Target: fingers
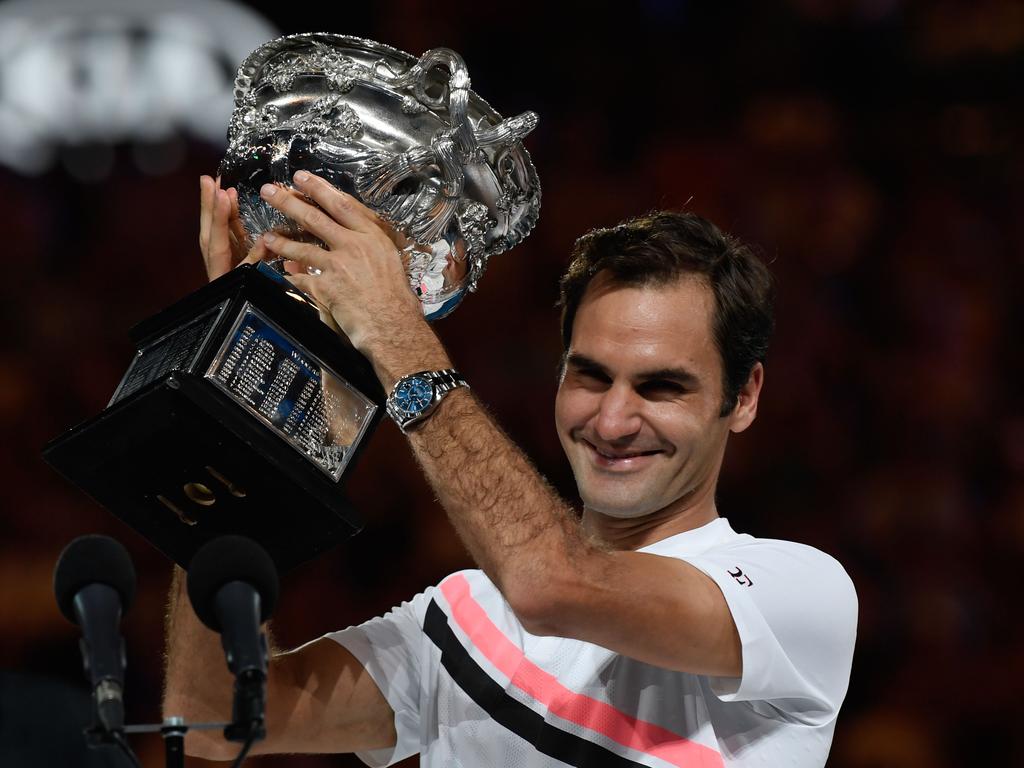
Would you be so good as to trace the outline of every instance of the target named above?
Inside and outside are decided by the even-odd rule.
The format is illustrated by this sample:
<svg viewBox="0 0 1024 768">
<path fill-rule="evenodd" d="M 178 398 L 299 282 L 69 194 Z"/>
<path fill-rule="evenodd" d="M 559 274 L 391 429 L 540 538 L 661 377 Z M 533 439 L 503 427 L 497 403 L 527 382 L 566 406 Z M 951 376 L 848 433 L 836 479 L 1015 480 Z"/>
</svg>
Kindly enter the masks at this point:
<svg viewBox="0 0 1024 768">
<path fill-rule="evenodd" d="M 243 264 L 256 264 L 267 259 L 275 255 L 267 249 L 264 238 L 260 237 L 245 257 L 239 264 L 240 267 Z"/>
<path fill-rule="evenodd" d="M 296 242 L 276 233 L 266 232 L 260 239 L 267 249 L 274 254 L 295 262 L 303 266 L 324 270 L 331 264 L 331 258 L 329 253 L 312 244 Z"/>
<path fill-rule="evenodd" d="M 237 191 L 233 186 L 227 190 L 231 204 L 231 208 L 229 218 L 229 230 L 234 240 L 238 245 L 239 251 L 244 250 L 250 239 L 241 220 Z"/>
<path fill-rule="evenodd" d="M 342 226 L 324 211 L 309 203 L 299 195 L 272 184 L 264 184 L 261 190 L 261 197 L 276 209 L 283 213 L 298 224 L 305 230 L 318 237 L 332 248 L 340 247 L 348 242 L 353 232 Z"/>
<path fill-rule="evenodd" d="M 200 221 L 199 244 L 204 260 L 208 262 L 208 252 L 210 225 L 213 209 L 214 184 L 210 177 L 203 175 L 200 179 Z"/>
<path fill-rule="evenodd" d="M 348 229 L 368 234 L 375 233 L 380 230 L 376 213 L 352 196 L 342 192 L 322 178 L 304 171 L 299 171 L 294 176 L 293 180 L 297 188 L 306 194 L 312 199 L 337 222 Z"/>
<path fill-rule="evenodd" d="M 366 206 L 356 198 L 339 190 L 322 178 L 304 171 L 299 171 L 294 175 L 295 191 L 288 190 L 283 197 L 280 192 L 283 188 L 264 187 L 261 193 L 270 204 L 319 237 L 331 247 L 345 245 L 345 241 L 338 242 L 333 239 L 353 232 L 378 237 L 382 235 L 398 248 L 405 246 L 405 239 L 370 208 Z"/>
<path fill-rule="evenodd" d="M 299 171 L 294 176 L 295 190 L 268 184 L 261 187 L 261 197 L 275 208 L 326 243 L 330 248 L 338 248 L 350 243 L 349 235 L 357 233 L 379 237 L 383 236 L 400 250 L 408 243 L 405 237 L 356 198 L 339 190 L 322 178 L 304 171 Z"/>
<path fill-rule="evenodd" d="M 220 189 L 220 180 L 204 175 L 200 179 L 200 221 L 199 244 L 209 279 L 214 280 L 229 270 L 248 239 L 238 214 L 237 193 L 234 189 L 226 191 Z"/>
<path fill-rule="evenodd" d="M 215 187 L 213 191 L 213 202 L 209 228 L 209 236 L 206 255 L 206 260 L 208 276 L 212 280 L 224 274 L 232 268 L 232 251 L 229 233 L 228 224 L 231 208 L 230 198 L 227 192 Z"/>
<path fill-rule="evenodd" d="M 399 251 L 408 245 L 409 241 L 404 234 L 398 231 L 388 222 L 379 216 L 376 211 L 364 204 L 355 197 L 339 190 L 323 178 L 311 173 L 298 171 L 293 178 L 296 188 L 305 193 L 338 222 L 351 230 L 371 234 L 383 234 Z"/>
</svg>

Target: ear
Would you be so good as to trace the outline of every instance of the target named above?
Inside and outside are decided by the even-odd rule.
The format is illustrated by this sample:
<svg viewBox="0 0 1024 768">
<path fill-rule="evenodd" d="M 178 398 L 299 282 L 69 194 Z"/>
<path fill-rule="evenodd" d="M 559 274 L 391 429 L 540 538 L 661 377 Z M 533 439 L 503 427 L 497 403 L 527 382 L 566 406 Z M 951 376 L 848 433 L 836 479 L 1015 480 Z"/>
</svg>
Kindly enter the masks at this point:
<svg viewBox="0 0 1024 768">
<path fill-rule="evenodd" d="M 764 366 L 759 361 L 753 367 L 746 383 L 740 390 L 737 397 L 737 404 L 729 417 L 729 428 L 731 432 L 738 433 L 747 429 L 754 420 L 756 416 L 759 397 L 764 379 Z"/>
</svg>

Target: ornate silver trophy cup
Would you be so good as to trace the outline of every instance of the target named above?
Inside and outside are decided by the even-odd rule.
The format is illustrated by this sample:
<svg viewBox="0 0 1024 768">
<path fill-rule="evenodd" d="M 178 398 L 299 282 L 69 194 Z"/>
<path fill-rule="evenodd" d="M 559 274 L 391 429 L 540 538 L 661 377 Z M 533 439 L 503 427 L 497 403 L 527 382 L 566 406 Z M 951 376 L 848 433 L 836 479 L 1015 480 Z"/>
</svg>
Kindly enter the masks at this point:
<svg viewBox="0 0 1024 768">
<path fill-rule="evenodd" d="M 260 541 L 282 569 L 303 561 L 359 530 L 361 521 L 343 493 L 343 481 L 383 412 L 384 395 L 367 361 L 350 344 L 321 321 L 317 308 L 269 264 L 239 267 L 131 330 L 138 351 L 105 411 L 48 444 L 43 455 L 53 466 L 183 566 L 204 542 L 226 533 L 241 533 Z M 373 41 L 325 33 L 286 36 L 261 46 L 240 65 L 235 84 L 235 107 L 228 131 L 229 147 L 219 169 L 222 187 L 236 186 L 243 223 L 250 239 L 272 229 L 299 239 L 314 239 L 259 198 L 259 187 L 268 182 L 289 186 L 296 170 L 312 171 L 370 206 L 405 238 L 401 258 L 428 320 L 447 316 L 475 288 L 491 256 L 511 248 L 529 234 L 539 214 L 540 191 L 536 173 L 521 140 L 538 122 L 532 111 L 505 120 L 471 90 L 466 66 L 456 52 L 439 47 L 418 58 Z"/>
<path fill-rule="evenodd" d="M 258 191 L 266 181 L 289 186 L 295 170 L 309 170 L 361 199 L 408 237 L 405 266 L 429 320 L 446 315 L 478 282 L 490 257 L 514 246 L 530 232 L 539 214 L 540 194 L 536 172 L 520 140 L 538 123 L 533 111 L 505 120 L 471 90 L 467 68 L 457 53 L 438 47 L 418 58 L 371 41 L 328 34 L 305 34 L 284 37 L 261 46 L 241 65 L 236 81 L 235 108 L 228 132 L 230 144 L 220 168 L 222 186 L 236 186 L 243 222 L 251 235 L 278 228 L 293 237 L 302 237 L 295 225 L 261 199 Z"/>
</svg>

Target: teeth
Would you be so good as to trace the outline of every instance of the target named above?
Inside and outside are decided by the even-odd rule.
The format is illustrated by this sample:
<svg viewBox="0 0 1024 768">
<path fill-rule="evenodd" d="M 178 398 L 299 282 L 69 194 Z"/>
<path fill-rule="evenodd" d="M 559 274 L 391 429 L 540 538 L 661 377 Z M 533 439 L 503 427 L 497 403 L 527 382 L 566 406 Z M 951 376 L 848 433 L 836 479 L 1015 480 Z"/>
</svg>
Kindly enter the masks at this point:
<svg viewBox="0 0 1024 768">
<path fill-rule="evenodd" d="M 608 454 L 601 451 L 597 451 L 601 456 L 608 459 L 625 459 L 643 455 L 644 452 L 631 453 L 625 454 Z"/>
<path fill-rule="evenodd" d="M 597 447 L 595 444 L 589 441 L 585 441 L 591 449 L 595 451 L 600 457 L 610 460 L 622 460 L 651 455 L 659 453 L 659 449 L 653 449 L 641 451 L 636 451 L 625 453 L 610 453 Z"/>
</svg>

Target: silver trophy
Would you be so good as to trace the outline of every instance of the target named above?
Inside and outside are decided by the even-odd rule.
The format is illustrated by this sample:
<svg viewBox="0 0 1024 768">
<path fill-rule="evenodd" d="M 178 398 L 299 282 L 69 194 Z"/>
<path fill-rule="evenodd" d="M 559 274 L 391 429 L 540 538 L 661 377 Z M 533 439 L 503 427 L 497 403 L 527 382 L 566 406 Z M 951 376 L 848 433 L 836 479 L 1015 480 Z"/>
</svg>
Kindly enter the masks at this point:
<svg viewBox="0 0 1024 768">
<path fill-rule="evenodd" d="M 276 270 L 264 264 L 235 269 L 135 327 L 131 333 L 137 352 L 105 411 L 49 443 L 43 455 L 61 472 L 184 567 L 202 544 L 224 533 L 244 534 L 260 542 L 283 569 L 308 559 L 361 528 L 358 515 L 339 488 L 383 413 L 385 396 L 367 360 L 321 319 L 321 313 Z M 391 47 L 354 37 L 319 33 L 287 36 L 261 46 L 239 67 L 227 152 L 220 169 L 222 186 L 238 189 L 241 218 L 250 238 L 272 229 L 304 241 L 315 240 L 259 197 L 259 189 L 268 182 L 289 186 L 296 170 L 309 170 L 359 198 L 395 227 L 407 243 L 402 252 L 409 280 L 429 320 L 445 316 L 477 285 L 490 256 L 512 248 L 530 232 L 538 217 L 540 194 L 536 172 L 520 141 L 538 122 L 532 111 L 505 120 L 472 91 L 463 59 L 448 49 L 432 49 L 418 59 Z"/>
<path fill-rule="evenodd" d="M 510 249 L 530 233 L 539 215 L 540 189 L 536 172 L 521 141 L 537 124 L 537 115 L 529 111 L 505 120 L 472 90 L 464 60 L 452 50 L 437 47 L 416 58 L 407 53 L 373 41 L 325 32 L 285 36 L 259 47 L 240 66 L 235 83 L 235 106 L 228 131 L 229 147 L 220 167 L 222 187 L 237 187 L 242 222 L 252 238 L 272 229 L 302 240 L 314 239 L 261 199 L 259 189 L 267 181 L 290 187 L 293 173 L 303 169 L 322 176 L 371 207 L 408 239 L 403 253 L 407 274 L 429 320 L 437 319 L 453 311 L 467 291 L 474 291 L 491 255 Z"/>
</svg>

